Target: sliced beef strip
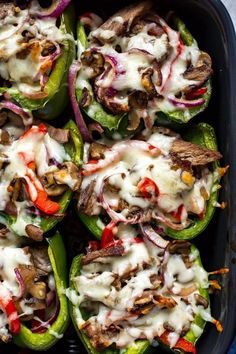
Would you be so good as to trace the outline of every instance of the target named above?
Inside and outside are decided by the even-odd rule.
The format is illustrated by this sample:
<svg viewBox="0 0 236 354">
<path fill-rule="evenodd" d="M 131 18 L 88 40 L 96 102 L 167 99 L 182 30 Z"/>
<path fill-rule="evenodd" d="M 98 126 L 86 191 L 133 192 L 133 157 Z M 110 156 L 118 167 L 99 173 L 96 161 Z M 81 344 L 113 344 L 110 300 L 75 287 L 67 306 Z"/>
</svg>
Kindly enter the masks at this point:
<svg viewBox="0 0 236 354">
<path fill-rule="evenodd" d="M 97 196 L 94 190 L 96 182 L 94 179 L 86 188 L 80 190 L 78 201 L 78 207 L 80 211 L 88 215 L 93 215 L 94 205 L 97 201 Z"/>
<path fill-rule="evenodd" d="M 63 144 L 67 143 L 69 141 L 70 133 L 69 129 L 65 129 L 55 128 L 54 127 L 49 125 L 47 128 L 48 128 L 48 132 L 50 137 L 60 143 Z"/>
<path fill-rule="evenodd" d="M 0 134 L 0 144 L 5 145 L 10 145 L 11 143 L 11 137 L 7 130 L 5 130 L 3 129 Z"/>
<path fill-rule="evenodd" d="M 30 238 L 35 241 L 42 241 L 43 239 L 43 230 L 39 227 L 32 224 L 28 224 L 27 226 L 26 224 L 25 230 L 29 238 Z"/>
<path fill-rule="evenodd" d="M 136 17 L 138 17 L 144 14 L 149 11 L 152 7 L 152 2 L 148 0 L 143 2 L 132 4 L 124 8 L 116 13 L 111 17 L 104 23 L 99 27 L 99 31 L 96 31 L 96 38 L 103 43 L 106 42 L 110 42 L 114 40 L 117 36 L 119 36 L 123 35 L 130 26 Z M 106 30 L 113 31 L 115 35 L 110 38 L 106 38 L 106 36 L 103 36 L 103 30 Z M 123 19 L 123 23 L 116 21 L 117 16 L 118 17 L 122 17 Z"/>
<path fill-rule="evenodd" d="M 13 216 L 17 216 L 17 208 L 14 202 L 12 201 L 8 201 L 6 204 L 4 211 L 5 213 L 6 211 L 6 214 Z"/>
<path fill-rule="evenodd" d="M 34 265 L 37 270 L 38 274 L 43 275 L 47 275 L 52 272 L 52 268 L 51 263 L 49 258 L 48 253 L 47 247 L 43 246 L 39 246 L 37 247 L 30 247 L 30 253 L 32 257 L 32 260 Z"/>
<path fill-rule="evenodd" d="M 101 144 L 96 142 L 92 142 L 90 145 L 89 150 L 89 154 L 90 158 L 95 160 L 104 159 L 104 153 L 109 149 L 103 144 Z"/>
<path fill-rule="evenodd" d="M 121 245 L 113 245 L 115 246 L 105 248 L 88 253 L 87 255 L 82 258 L 82 264 L 85 265 L 97 260 L 99 258 L 110 257 L 121 256 L 123 255 L 125 251 L 123 246 Z"/>
<path fill-rule="evenodd" d="M 187 69 L 183 74 L 183 77 L 188 80 L 194 80 L 199 82 L 197 86 L 201 86 L 211 75 L 213 71 L 212 68 L 212 63 L 211 58 L 207 53 L 203 52 L 202 51 L 197 62 L 196 66 L 190 65 Z M 194 87 L 191 86 L 187 88 L 186 87 L 185 92 L 191 91 Z"/>
<path fill-rule="evenodd" d="M 99 350 L 105 349 L 106 348 L 110 346 L 114 341 L 116 336 L 119 332 L 121 330 L 117 327 L 113 326 L 111 326 L 105 330 L 101 328 L 103 327 L 96 321 L 94 320 L 88 320 L 83 326 L 83 330 L 86 335 L 90 338 L 91 343 L 93 347 Z"/>
<path fill-rule="evenodd" d="M 174 154 L 175 155 L 179 157 L 177 158 L 191 162 L 192 166 L 205 165 L 212 162 L 219 160 L 222 156 L 218 151 L 211 150 L 196 144 L 179 139 L 176 139 L 172 144 L 170 151 L 170 155 Z"/>
</svg>

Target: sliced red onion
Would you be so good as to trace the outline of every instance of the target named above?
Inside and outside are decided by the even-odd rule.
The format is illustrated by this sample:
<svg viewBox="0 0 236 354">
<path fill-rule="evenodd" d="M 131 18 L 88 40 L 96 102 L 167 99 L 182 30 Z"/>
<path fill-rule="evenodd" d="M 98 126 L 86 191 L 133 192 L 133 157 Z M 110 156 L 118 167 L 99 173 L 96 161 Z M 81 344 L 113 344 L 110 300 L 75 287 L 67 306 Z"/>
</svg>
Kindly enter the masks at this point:
<svg viewBox="0 0 236 354">
<path fill-rule="evenodd" d="M 48 292 L 46 298 L 46 303 L 47 307 L 51 306 L 51 305 L 53 302 L 56 296 L 56 292 L 53 290 L 52 290 Z"/>
<path fill-rule="evenodd" d="M 38 17 L 39 18 L 50 17 L 54 17 L 56 18 L 60 16 L 64 11 L 71 1 L 72 0 L 54 0 L 51 6 L 50 7 L 45 9 L 41 7 L 39 9 L 39 6 L 34 0 L 32 4 L 36 6 L 31 7 L 30 12 L 32 14 Z"/>
<path fill-rule="evenodd" d="M 68 78 L 69 82 L 69 93 L 71 102 L 75 116 L 76 122 L 81 133 L 83 137 L 86 142 L 91 142 L 92 140 L 91 136 L 85 123 L 76 98 L 75 91 L 75 86 L 76 82 L 77 74 L 80 69 L 81 65 L 81 63 L 77 61 L 74 61 L 71 66 L 69 70 L 69 74 Z"/>
<path fill-rule="evenodd" d="M 182 109 L 192 108 L 200 106 L 204 104 L 205 103 L 205 99 L 204 98 L 200 98 L 195 100 L 188 100 L 180 99 L 173 97 L 168 97 L 168 101 L 176 107 Z"/>
<path fill-rule="evenodd" d="M 145 237 L 159 248 L 165 249 L 169 243 L 170 242 L 166 240 L 161 237 L 149 224 L 142 224 L 141 222 L 140 227 L 141 231 L 144 237 Z"/>
<path fill-rule="evenodd" d="M 180 231 L 186 228 L 191 224 L 189 223 L 191 222 L 187 221 L 184 223 L 180 223 L 178 224 L 173 222 L 167 218 L 162 214 L 160 215 L 153 215 L 153 218 L 158 221 L 162 223 L 168 227 L 172 228 L 171 229 Z"/>
<path fill-rule="evenodd" d="M 47 321 L 43 322 L 39 322 L 39 324 L 31 328 L 31 332 L 34 333 L 39 333 L 43 330 L 48 329 L 51 324 L 54 323 L 59 313 L 60 306 L 57 295 L 56 297 L 55 295 L 55 310 L 51 316 Z"/>
<path fill-rule="evenodd" d="M 24 281 L 22 277 L 18 268 L 15 268 L 14 270 L 18 284 L 19 284 L 19 295 L 17 296 L 17 300 L 18 299 L 22 298 L 25 292 L 25 286 Z"/>
<path fill-rule="evenodd" d="M 105 210 L 112 220 L 113 221 L 117 222 L 122 222 L 126 224 L 136 224 L 139 222 L 141 215 L 139 214 L 130 219 L 128 219 L 123 215 L 120 213 L 118 213 L 112 209 L 105 199 L 104 196 L 104 190 L 106 183 L 111 176 L 109 176 L 105 178 L 104 179 L 101 186 L 101 188 L 98 196 L 99 198 L 99 200 L 104 210 Z"/>
<path fill-rule="evenodd" d="M 5 109 L 3 108 L 10 110 L 21 117 L 25 126 L 30 125 L 31 125 L 33 121 L 33 117 L 31 113 L 32 112 L 26 111 L 22 108 L 13 103 L 14 102 L 8 101 L 1 101 L 0 104 L 0 109 Z"/>
</svg>

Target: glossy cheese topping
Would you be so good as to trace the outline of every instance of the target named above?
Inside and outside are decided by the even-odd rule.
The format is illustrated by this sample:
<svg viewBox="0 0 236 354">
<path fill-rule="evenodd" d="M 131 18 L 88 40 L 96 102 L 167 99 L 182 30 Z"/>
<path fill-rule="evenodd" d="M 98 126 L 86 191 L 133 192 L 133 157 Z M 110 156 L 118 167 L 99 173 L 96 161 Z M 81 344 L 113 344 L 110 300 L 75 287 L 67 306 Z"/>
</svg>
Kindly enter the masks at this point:
<svg viewBox="0 0 236 354">
<path fill-rule="evenodd" d="M 93 192 L 96 196 L 93 201 L 91 214 L 98 215 L 105 209 L 113 220 L 127 222 L 127 216 L 132 208 L 136 207 L 143 211 L 148 211 L 152 214 L 152 218 L 158 220 L 158 217 L 166 216 L 175 221 L 173 217 L 177 218 L 177 215 L 172 213 L 179 213 L 178 220 L 185 227 L 187 226 L 189 214 L 196 214 L 200 216 L 205 212 L 206 204 L 211 192 L 213 180 L 213 175 L 207 168 L 203 168 L 199 176 L 195 177 L 188 171 L 187 175 L 190 179 L 190 182 L 184 178 L 186 173 L 183 166 L 174 164 L 170 151 L 172 145 L 176 138 L 164 135 L 157 132 L 152 134 L 148 137 L 146 142 L 137 140 L 123 141 L 111 145 L 104 153 L 104 158 L 92 164 L 87 159 L 86 152 L 89 152 L 85 145 L 85 153 L 84 176 L 81 189 L 85 190 L 96 180 Z M 159 148 L 159 154 L 152 153 L 155 148 Z M 123 207 L 119 207 L 122 200 L 123 202 Z M 112 214 L 111 210 L 117 212 Z"/>
<path fill-rule="evenodd" d="M 33 221 L 29 208 L 33 207 L 38 195 L 38 190 L 42 188 L 42 179 L 47 175 L 54 172 L 58 172 L 58 168 L 66 161 L 71 161 L 70 157 L 66 152 L 64 146 L 49 136 L 47 131 L 41 132 L 38 126 L 32 126 L 27 132 L 14 141 L 9 145 L 0 145 L 0 152 L 1 167 L 0 172 L 0 211 L 4 211 L 10 201 L 14 201 L 17 211 L 17 216 L 15 221 L 12 225 L 12 229 L 18 234 L 23 235 L 27 235 L 25 228 L 27 224 L 33 223 L 39 225 L 41 218 L 36 216 Z M 68 186 L 73 189 L 76 182 L 70 175 L 62 171 L 60 177 L 60 183 Z M 23 181 L 26 189 L 24 193 L 23 198 L 19 196 L 15 201 L 13 193 L 18 189 L 14 184 L 17 179 Z"/>
<path fill-rule="evenodd" d="M 100 258 L 82 266 L 80 275 L 73 280 L 78 293 L 78 297 L 73 296 L 75 305 L 92 314 L 86 322 L 82 317 L 80 311 L 77 311 L 77 325 L 91 338 L 92 328 L 96 328 L 98 337 L 108 333 L 108 345 L 115 344 L 117 348 L 126 348 L 134 343 L 135 339 L 147 339 L 151 342 L 154 338 L 159 337 L 169 328 L 169 346 L 174 347 L 179 338 L 191 328 L 195 333 L 200 334 L 201 330 L 194 321 L 196 314 L 211 319 L 209 306 L 204 306 L 198 302 L 198 296 L 201 296 L 203 289 L 208 287 L 208 275 L 197 261 L 200 253 L 193 247 L 185 259 L 181 253 L 168 252 L 168 247 L 164 250 L 156 246 L 145 238 L 135 243 L 133 237 L 138 235 L 133 228 L 120 224 L 117 236 L 125 244 L 125 255 Z M 114 332 L 110 329 L 115 327 L 120 329 Z"/>
<path fill-rule="evenodd" d="M 179 33 L 168 26 L 166 22 L 155 14 L 151 14 L 151 19 L 136 19 L 141 29 L 133 30 L 133 25 L 125 23 L 122 35 L 114 30 L 101 27 L 92 30 L 88 36 L 88 48 L 83 48 L 79 40 L 78 58 L 82 61 L 82 65 L 77 78 L 76 87 L 81 90 L 86 88 L 91 96 L 98 100 L 107 110 L 115 114 L 119 113 L 130 112 L 129 120 L 132 126 L 133 115 L 143 118 L 147 129 L 152 126 L 158 112 L 171 112 L 177 110 L 184 110 L 187 116 L 190 108 L 203 105 L 205 101 L 201 96 L 188 97 L 188 93 L 201 85 L 209 77 L 197 74 L 188 76 L 186 72 L 191 68 L 200 67 L 201 57 L 201 52 L 195 40 L 192 40 L 192 45 L 184 45 Z M 198 97 L 202 98 L 194 105 L 189 105 L 184 100 L 193 100 Z M 136 104 L 131 103 L 131 96 L 136 98 Z M 112 17 L 112 24 L 117 23 L 116 19 Z M 143 101 L 139 101 L 141 91 Z M 88 113 L 93 117 L 93 112 L 89 112 L 88 104 Z"/>
<path fill-rule="evenodd" d="M 12 8 L 11 14 L 0 20 L 0 77 L 13 87 L 17 89 L 24 94 L 30 95 L 42 92 L 48 79 L 54 61 L 60 56 L 65 35 L 62 26 L 59 30 L 56 23 L 57 19 L 48 17 L 42 19 L 38 18 L 32 14 L 33 7 L 22 10 L 18 7 Z"/>
</svg>

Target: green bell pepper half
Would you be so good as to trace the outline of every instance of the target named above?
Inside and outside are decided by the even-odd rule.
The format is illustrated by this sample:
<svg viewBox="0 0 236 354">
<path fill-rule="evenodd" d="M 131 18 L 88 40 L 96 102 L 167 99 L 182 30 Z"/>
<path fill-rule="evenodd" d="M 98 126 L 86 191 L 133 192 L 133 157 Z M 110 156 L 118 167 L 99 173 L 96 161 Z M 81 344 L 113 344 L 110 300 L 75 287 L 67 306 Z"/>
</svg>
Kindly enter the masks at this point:
<svg viewBox="0 0 236 354">
<path fill-rule="evenodd" d="M 106 128 L 109 130 L 114 130 L 118 129 L 120 121 L 124 115 L 125 114 L 115 115 L 111 114 L 105 111 L 100 103 L 95 100 L 93 93 L 91 89 L 89 92 L 92 98 L 92 101 L 89 107 L 83 108 L 84 112 L 86 113 L 88 117 L 94 120 L 99 123 L 102 127 Z M 87 42 L 87 38 L 83 24 L 79 21 L 77 25 L 77 34 L 78 48 L 83 51 L 87 48 L 88 44 Z M 79 103 L 82 95 L 82 90 L 77 88 L 76 89 L 76 98 Z"/>
<path fill-rule="evenodd" d="M 86 349 L 89 354 L 119 354 L 120 350 L 107 348 L 109 349 L 100 351 L 96 350 L 92 345 L 88 337 L 79 329 L 77 325 L 76 317 L 77 306 L 73 304 L 69 300 L 69 312 L 73 323 L 78 335 Z M 129 347 L 125 350 L 121 350 L 123 354 L 149 354 L 154 351 L 156 352 L 156 348 L 152 347 L 149 341 L 145 340 L 137 340 L 134 344 Z M 69 281 L 70 289 L 76 292 L 77 290 L 73 280 L 80 274 L 81 266 L 81 261 L 84 254 L 80 254 L 73 259 L 70 271 L 70 276 Z M 196 336 L 191 328 L 183 338 L 194 345 L 196 344 L 201 335 Z M 197 254 L 194 264 L 198 267 L 204 269 L 203 267 L 198 249 L 193 245 L 191 245 L 191 253 Z M 179 350 L 171 348 L 165 344 L 159 339 L 157 339 L 161 347 L 172 353 L 186 354 L 186 352 Z M 209 302 L 208 284 L 202 284 L 199 290 L 201 296 L 202 296 Z M 196 315 L 192 323 L 204 330 L 205 322 L 200 315 Z M 78 309 L 85 321 L 91 316 L 82 309 Z"/>
<path fill-rule="evenodd" d="M 61 235 L 57 232 L 53 237 L 47 238 L 48 245 L 48 253 L 52 267 L 55 280 L 57 294 L 59 301 L 60 307 L 58 315 L 55 321 L 46 332 L 42 333 L 32 333 L 30 329 L 23 324 L 21 324 L 21 329 L 19 334 L 15 336 L 13 340 L 18 346 L 28 348 L 33 350 L 42 351 L 49 349 L 52 346 L 59 340 L 58 336 L 63 335 L 67 328 L 69 323 L 69 315 L 67 299 L 64 290 L 66 289 L 67 283 L 66 256 L 65 250 Z"/>
<path fill-rule="evenodd" d="M 63 47 L 61 55 L 56 61 L 55 67 L 53 69 L 50 74 L 49 79 L 45 86 L 45 91 L 47 94 L 46 98 L 36 99 L 26 97 L 15 88 L 10 88 L 4 87 L 0 88 L 0 93 L 7 92 L 11 97 L 15 101 L 22 107 L 30 111 L 33 111 L 34 115 L 41 119 L 53 119 L 59 116 L 68 104 L 69 100 L 67 78 L 69 68 L 75 56 L 75 45 L 73 36 L 75 20 L 74 8 L 72 4 L 66 8 L 60 18 L 60 28 L 63 34 L 68 35 L 63 41 Z"/>
<path fill-rule="evenodd" d="M 87 107 L 83 109 L 87 116 L 97 122 L 103 127 L 109 130 L 118 130 L 119 132 L 120 125 L 123 120 L 128 120 L 127 115 L 125 114 L 114 115 L 105 111 L 103 107 L 94 97 L 92 89 L 89 92 L 92 98 L 91 104 Z M 169 122 L 180 124 L 187 123 L 195 116 L 204 110 L 208 105 L 211 95 L 212 87 L 210 78 L 206 83 L 207 91 L 203 96 L 205 103 L 201 106 L 188 109 L 187 111 L 178 109 L 171 111 L 163 111 L 157 112 L 157 120 L 164 121 L 165 125 Z M 181 39 L 186 46 L 191 46 L 195 41 L 191 34 L 188 30 L 183 22 L 178 18 L 174 16 L 173 24 L 175 29 L 180 32 Z M 85 50 L 88 46 L 86 33 L 83 24 L 79 21 L 77 25 L 77 37 L 78 47 L 80 52 Z M 82 95 L 82 89 L 76 89 L 76 94 L 77 100 L 79 103 Z"/>
<path fill-rule="evenodd" d="M 202 233 L 208 225 L 213 217 L 215 210 L 214 204 L 218 201 L 218 191 L 217 187 L 219 180 L 215 177 L 213 172 L 213 182 L 210 197 L 207 203 L 206 211 L 204 215 L 203 219 L 195 218 L 193 220 L 189 227 L 183 230 L 177 231 L 167 227 L 165 229 L 165 234 L 172 238 L 177 239 L 192 239 Z M 213 150 L 217 150 L 217 146 L 215 133 L 213 127 L 206 123 L 199 123 L 188 128 L 183 135 L 186 140 Z M 100 239 L 103 231 L 102 222 L 99 216 L 90 216 L 83 214 L 85 213 L 77 212 L 80 219 L 87 228 L 96 238 Z M 214 171 L 219 166 L 218 162 L 214 162 L 212 165 Z"/>
<path fill-rule="evenodd" d="M 64 129 L 70 129 L 70 138 L 69 142 L 64 145 L 66 151 L 70 156 L 72 161 L 78 166 L 82 164 L 83 145 L 82 138 L 78 129 L 74 121 L 70 120 L 65 124 Z M 68 188 L 60 197 L 55 200 L 61 205 L 60 209 L 57 213 L 64 213 L 66 210 L 71 200 L 73 192 Z M 53 217 L 41 217 L 40 225 L 39 225 L 44 232 L 47 232 L 53 228 L 58 222 L 58 218 L 51 216 Z M 0 216 L 4 219 L 7 226 L 12 231 L 17 234 L 17 230 L 13 227 L 17 217 L 7 215 L 3 212 L 0 212 Z M 34 221 L 34 217 L 32 217 L 32 224 Z"/>
</svg>

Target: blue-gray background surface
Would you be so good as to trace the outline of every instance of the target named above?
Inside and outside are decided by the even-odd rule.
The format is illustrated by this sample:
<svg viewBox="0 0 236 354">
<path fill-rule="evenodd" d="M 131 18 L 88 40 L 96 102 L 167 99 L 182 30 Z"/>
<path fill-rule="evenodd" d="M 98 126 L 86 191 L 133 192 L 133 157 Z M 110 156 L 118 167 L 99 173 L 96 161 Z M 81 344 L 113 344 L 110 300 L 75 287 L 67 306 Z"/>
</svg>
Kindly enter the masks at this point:
<svg viewBox="0 0 236 354">
<path fill-rule="evenodd" d="M 236 27 L 236 0 L 222 0 L 223 4 L 224 3 L 230 14 L 234 23 L 235 29 Z"/>
</svg>

